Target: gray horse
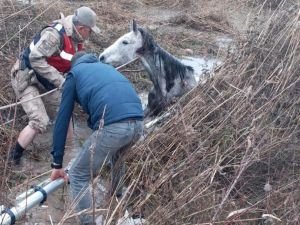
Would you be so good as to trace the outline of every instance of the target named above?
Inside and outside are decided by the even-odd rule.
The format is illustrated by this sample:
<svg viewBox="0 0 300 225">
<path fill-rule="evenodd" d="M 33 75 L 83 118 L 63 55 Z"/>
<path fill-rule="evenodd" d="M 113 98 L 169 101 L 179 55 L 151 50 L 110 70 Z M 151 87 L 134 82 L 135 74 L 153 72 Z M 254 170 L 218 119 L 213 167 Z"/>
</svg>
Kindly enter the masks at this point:
<svg viewBox="0 0 300 225">
<path fill-rule="evenodd" d="M 154 40 L 151 34 L 144 29 L 137 26 L 134 20 L 131 20 L 130 32 L 122 36 L 100 54 L 99 58 L 102 62 L 117 66 L 124 64 L 132 60 L 136 57 L 139 56 L 153 84 L 153 87 L 148 95 L 148 105 L 145 111 L 145 116 L 150 116 L 157 115 L 173 102 L 175 98 L 183 95 L 197 85 L 194 75 L 194 71 L 192 67 L 184 65 L 177 59 L 157 44 Z"/>
</svg>

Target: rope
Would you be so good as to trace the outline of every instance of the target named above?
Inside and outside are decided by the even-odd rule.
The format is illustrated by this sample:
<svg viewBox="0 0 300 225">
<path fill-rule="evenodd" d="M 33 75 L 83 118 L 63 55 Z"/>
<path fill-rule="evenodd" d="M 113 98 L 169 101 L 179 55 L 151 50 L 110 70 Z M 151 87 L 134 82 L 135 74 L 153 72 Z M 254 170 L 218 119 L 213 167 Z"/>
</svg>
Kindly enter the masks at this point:
<svg viewBox="0 0 300 225">
<path fill-rule="evenodd" d="M 58 90 L 58 88 L 56 88 L 43 94 L 37 96 L 30 99 L 29 99 L 15 103 L 1 107 L 0 106 L 0 110 L 2 110 L 15 106 L 19 105 L 26 102 L 31 101 L 38 98 L 45 96 L 54 92 Z"/>
<path fill-rule="evenodd" d="M 21 104 L 26 102 L 31 101 L 38 98 L 43 97 L 52 93 L 58 90 L 58 88 L 56 88 L 47 92 L 37 96 L 30 99 L 29 99 L 15 103 L 0 107 L 0 111 L 5 109 L 20 105 Z M 137 57 L 132 60 L 116 68 L 118 70 L 137 60 L 140 57 Z"/>
</svg>

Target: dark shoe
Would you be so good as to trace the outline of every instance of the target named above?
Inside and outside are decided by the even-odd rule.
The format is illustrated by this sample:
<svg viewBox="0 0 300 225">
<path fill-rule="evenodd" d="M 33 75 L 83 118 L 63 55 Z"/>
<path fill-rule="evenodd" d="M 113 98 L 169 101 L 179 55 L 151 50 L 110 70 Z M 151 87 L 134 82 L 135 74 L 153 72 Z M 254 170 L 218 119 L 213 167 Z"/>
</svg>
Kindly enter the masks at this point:
<svg viewBox="0 0 300 225">
<path fill-rule="evenodd" d="M 14 149 L 12 150 L 11 151 L 9 155 L 9 162 L 13 164 L 14 165 L 20 165 L 22 156 L 23 154 L 23 152 L 18 152 Z"/>
<path fill-rule="evenodd" d="M 12 164 L 16 165 L 20 165 L 21 161 L 21 158 L 25 149 L 20 145 L 18 141 L 17 141 L 16 145 L 14 149 L 11 149 L 9 157 L 9 162 Z"/>
</svg>

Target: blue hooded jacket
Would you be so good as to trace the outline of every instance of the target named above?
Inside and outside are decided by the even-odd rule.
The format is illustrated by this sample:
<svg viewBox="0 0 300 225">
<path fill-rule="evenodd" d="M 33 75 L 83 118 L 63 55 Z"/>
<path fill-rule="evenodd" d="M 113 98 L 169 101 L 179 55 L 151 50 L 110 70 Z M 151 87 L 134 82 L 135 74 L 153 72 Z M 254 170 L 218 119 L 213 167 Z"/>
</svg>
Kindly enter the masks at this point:
<svg viewBox="0 0 300 225">
<path fill-rule="evenodd" d="M 104 118 L 104 125 L 106 125 L 131 118 L 142 120 L 144 116 L 141 101 L 131 83 L 120 73 L 112 66 L 99 62 L 96 56 L 91 54 L 87 54 L 77 59 L 67 76 L 62 95 L 62 99 L 54 128 L 53 141 L 53 150 L 51 153 L 54 159 L 54 163 L 62 165 L 64 150 L 68 127 L 74 106 L 75 101 L 79 103 L 88 115 L 88 125 L 92 130 L 97 130 L 99 126 L 99 122 L 102 117 L 104 109 L 105 107 Z"/>
</svg>

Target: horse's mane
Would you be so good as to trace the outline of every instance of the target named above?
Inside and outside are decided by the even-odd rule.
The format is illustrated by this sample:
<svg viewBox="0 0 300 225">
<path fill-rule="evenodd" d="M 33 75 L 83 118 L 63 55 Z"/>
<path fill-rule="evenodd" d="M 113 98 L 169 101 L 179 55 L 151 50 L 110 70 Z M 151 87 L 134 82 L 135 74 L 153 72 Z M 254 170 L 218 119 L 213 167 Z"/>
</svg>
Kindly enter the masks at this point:
<svg viewBox="0 0 300 225">
<path fill-rule="evenodd" d="M 154 57 L 154 62 L 156 63 L 158 59 L 160 61 L 159 62 L 163 61 L 163 67 L 165 68 L 159 68 L 160 72 L 164 69 L 166 76 L 166 88 L 168 92 L 173 86 L 176 78 L 178 75 L 183 82 L 187 72 L 192 72 L 194 71 L 192 67 L 190 66 L 185 65 L 182 63 L 176 58 L 169 53 L 158 45 L 154 40 L 152 35 L 144 29 L 142 28 L 138 28 L 138 29 L 141 34 L 143 38 L 143 46 L 137 52 L 142 55 L 151 53 Z M 162 63 L 158 63 L 159 66 Z"/>
</svg>

